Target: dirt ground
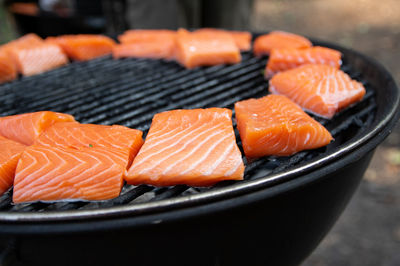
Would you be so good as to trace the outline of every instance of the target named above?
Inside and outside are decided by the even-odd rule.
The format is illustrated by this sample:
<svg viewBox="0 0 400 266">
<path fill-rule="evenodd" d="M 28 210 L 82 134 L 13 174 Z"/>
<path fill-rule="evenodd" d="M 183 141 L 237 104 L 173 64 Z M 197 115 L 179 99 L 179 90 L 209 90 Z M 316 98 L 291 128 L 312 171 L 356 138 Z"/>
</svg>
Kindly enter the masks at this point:
<svg viewBox="0 0 400 266">
<path fill-rule="evenodd" d="M 400 265 L 400 124 L 376 151 L 370 166 L 365 175 L 358 190 L 349 205 L 332 230 L 308 259 L 304 262 L 302 266 L 325 266 L 350 265 L 355 266 Z M 400 1 L 396 0 L 329 0 L 257 0 L 254 7 L 255 13 L 252 23 L 252 29 L 261 31 L 277 29 L 293 32 L 340 44 L 371 56 L 384 65 L 395 77 L 397 84 L 400 84 Z"/>
</svg>

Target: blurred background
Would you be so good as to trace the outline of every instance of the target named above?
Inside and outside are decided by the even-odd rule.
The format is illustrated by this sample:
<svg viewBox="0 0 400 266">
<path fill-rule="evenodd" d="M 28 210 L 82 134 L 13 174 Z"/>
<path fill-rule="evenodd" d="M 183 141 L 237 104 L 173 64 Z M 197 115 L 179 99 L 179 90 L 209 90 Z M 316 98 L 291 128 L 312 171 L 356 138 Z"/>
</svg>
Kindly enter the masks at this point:
<svg viewBox="0 0 400 266">
<path fill-rule="evenodd" d="M 34 32 L 44 37 L 51 35 L 74 33 L 102 33 L 114 36 L 129 28 L 172 28 L 219 27 L 231 29 L 240 29 L 261 32 L 278 29 L 333 42 L 366 54 L 383 64 L 394 76 L 398 85 L 400 82 L 400 0 L 256 0 L 252 1 L 238 0 L 217 1 L 213 0 L 196 1 L 186 0 L 149 0 L 145 1 L 135 0 L 74 0 L 52 0 L 22 1 L 0 0 L 0 44 L 13 39 L 22 34 Z M 307 266 L 344 265 L 400 265 L 400 127 L 399 124 L 384 143 L 377 148 L 372 162 L 357 192 L 336 225 L 313 253 L 302 265 Z"/>
</svg>

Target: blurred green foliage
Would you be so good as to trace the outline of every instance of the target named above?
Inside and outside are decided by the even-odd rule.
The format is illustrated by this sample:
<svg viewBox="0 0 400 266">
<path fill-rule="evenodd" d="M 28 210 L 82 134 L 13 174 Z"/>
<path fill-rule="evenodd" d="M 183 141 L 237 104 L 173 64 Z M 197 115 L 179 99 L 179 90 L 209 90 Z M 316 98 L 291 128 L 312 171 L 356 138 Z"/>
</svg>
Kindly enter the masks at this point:
<svg viewBox="0 0 400 266">
<path fill-rule="evenodd" d="M 4 43 L 15 38 L 15 36 L 9 16 L 7 14 L 6 10 L 4 9 L 4 5 L 2 0 L 0 0 L 0 44 Z"/>
</svg>

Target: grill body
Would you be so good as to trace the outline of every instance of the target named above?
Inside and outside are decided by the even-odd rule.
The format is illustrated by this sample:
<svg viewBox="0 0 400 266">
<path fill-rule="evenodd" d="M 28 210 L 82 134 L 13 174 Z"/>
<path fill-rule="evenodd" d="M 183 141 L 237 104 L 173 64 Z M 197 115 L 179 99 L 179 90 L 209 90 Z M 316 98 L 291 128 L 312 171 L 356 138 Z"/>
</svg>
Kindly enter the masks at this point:
<svg viewBox="0 0 400 266">
<path fill-rule="evenodd" d="M 75 233 L 52 234 L 52 228 L 44 226 L 33 235 L 13 238 L 8 256 L 27 265 L 63 265 L 148 265 L 277 265 L 297 265 L 308 256 L 323 238 L 339 216 L 350 199 L 370 161 L 373 152 L 368 152 L 358 160 L 346 165 L 340 162 L 287 183 L 236 198 L 221 201 L 211 204 L 153 215 L 137 217 L 124 217 L 117 220 L 75 223 Z M 70 232 L 70 225 L 60 224 L 58 231 Z M 353 158 L 359 155 L 351 154 Z"/>
<path fill-rule="evenodd" d="M 209 189 L 192 190 L 184 186 L 156 189 L 146 186 L 141 186 L 124 191 L 120 198 L 109 202 L 56 204 L 37 203 L 19 207 L 10 204 L 8 194 L 0 199 L 0 236 L 4 261 L 22 265 L 71 265 L 79 264 L 120 265 L 297 265 L 313 250 L 337 219 L 351 197 L 366 169 L 376 146 L 389 134 L 399 116 L 399 91 L 389 73 L 374 61 L 355 52 L 326 43 L 315 42 L 319 44 L 343 51 L 345 64 L 350 67 L 349 73 L 355 77 L 361 77 L 369 86 L 366 98 L 362 103 L 348 109 L 331 121 L 319 120 L 335 133 L 335 144 L 318 151 L 301 153 L 288 158 L 266 158 L 247 165 L 246 181 L 235 183 L 223 183 Z M 45 104 L 62 109 L 57 111 L 73 110 L 81 122 L 120 123 L 146 130 L 153 113 L 161 108 L 192 108 L 213 105 L 231 107 L 234 102 L 243 98 L 265 95 L 266 88 L 261 75 L 254 72 L 263 69 L 265 61 L 248 57 L 244 66 L 207 68 L 192 72 L 182 71 L 183 83 L 178 83 L 179 96 L 167 94 L 170 87 L 154 88 L 157 97 L 148 99 L 138 98 L 139 104 L 146 103 L 148 110 L 142 105 L 135 109 L 134 101 L 129 108 L 122 104 L 125 100 L 104 93 L 120 88 L 101 84 L 101 78 L 92 82 L 101 89 L 86 93 L 87 98 L 59 98 L 54 102 L 50 97 L 66 91 L 62 87 L 62 80 L 56 79 L 61 87 L 31 106 L 24 104 L 25 98 L 4 95 L 3 115 L 22 110 L 30 111 Z M 177 67 L 157 66 L 157 62 L 138 60 L 131 63 L 139 66 L 133 73 L 155 65 L 157 70 L 175 73 Z M 137 81 L 139 87 L 154 83 L 157 78 L 168 84 L 168 78 L 156 73 L 150 78 Z M 136 197 L 155 191 L 145 202 L 135 202 Z M 22 88 L 24 80 L 10 84 L 5 90 Z M 31 79 L 26 82 L 33 85 L 43 81 L 46 86 L 52 83 L 45 79 Z M 228 87 L 233 89 L 232 95 L 225 91 L 224 83 L 236 80 Z M 206 85 L 205 94 L 197 96 L 189 91 L 203 90 Z M 74 65 L 71 73 L 78 73 L 85 68 Z M 68 70 L 60 69 L 54 76 L 59 77 Z M 95 67 L 102 60 L 89 63 L 89 67 Z M 118 62 L 112 62 L 118 71 Z M 193 77 L 185 80 L 187 73 Z M 139 96 L 127 94 L 126 98 Z M 72 75 L 67 81 L 75 80 Z M 98 98 L 100 103 L 91 101 Z M 28 91 L 26 95 L 36 95 Z M 218 76 L 220 72 L 228 74 Z"/>
</svg>

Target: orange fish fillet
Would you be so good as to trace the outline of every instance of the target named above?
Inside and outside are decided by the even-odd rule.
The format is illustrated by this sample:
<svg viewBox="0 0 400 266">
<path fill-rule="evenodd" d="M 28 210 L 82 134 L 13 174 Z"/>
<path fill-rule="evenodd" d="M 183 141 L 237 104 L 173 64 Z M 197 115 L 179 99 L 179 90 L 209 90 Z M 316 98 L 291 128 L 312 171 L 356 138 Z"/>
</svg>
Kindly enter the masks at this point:
<svg viewBox="0 0 400 266">
<path fill-rule="evenodd" d="M 246 157 L 255 158 L 270 155 L 288 156 L 303 150 L 318 148 L 327 145 L 333 139 L 330 133 L 319 123 L 306 114 L 302 109 L 286 97 L 279 95 L 269 95 L 259 99 L 251 99 L 238 102 L 235 105 L 235 110 L 238 127 L 244 150 Z"/>
<path fill-rule="evenodd" d="M 174 55 L 174 46 L 170 46 L 169 44 L 159 44 L 161 43 L 146 41 L 148 42 L 142 42 L 122 44 L 114 46 L 112 52 L 113 58 L 117 59 L 120 58 L 132 57 L 137 58 L 143 58 L 166 59 L 173 59 Z"/>
<path fill-rule="evenodd" d="M 98 147 L 109 148 L 115 151 L 125 163 L 123 167 L 128 168 L 141 147 L 143 143 L 142 135 L 142 131 L 118 125 L 108 126 L 104 125 L 82 124 L 75 122 L 61 122 L 53 125 L 45 130 L 35 142 L 35 144 L 52 147 L 60 146 L 77 148 L 84 147 L 91 147 L 96 148 Z"/>
<path fill-rule="evenodd" d="M 14 183 L 13 200 L 14 203 L 41 201 L 74 200 L 104 200 L 117 197 L 120 193 L 123 183 L 123 174 L 125 170 L 118 156 L 104 148 L 83 148 L 79 149 L 69 148 L 49 147 L 37 145 L 26 147 L 17 165 Z"/>
<path fill-rule="evenodd" d="M 68 59 L 62 50 L 58 45 L 47 43 L 43 43 L 27 48 L 13 48 L 10 52 L 14 59 L 17 65 L 19 72 L 25 76 L 29 76 L 41 73 L 59 67 L 68 63 Z"/>
<path fill-rule="evenodd" d="M 201 32 L 189 32 L 180 28 L 177 35 L 177 43 L 175 55 L 178 62 L 187 68 L 194 68 L 200 66 L 209 66 L 223 64 L 233 64 L 241 61 L 241 56 L 239 50 L 230 34 L 223 32 L 216 32 L 213 34 Z"/>
<path fill-rule="evenodd" d="M 31 33 L 23 36 L 13 41 L 11 41 L 1 46 L 0 45 L 0 50 L 7 54 L 11 59 L 12 61 L 13 66 L 9 65 L 9 67 L 11 67 L 17 71 L 15 75 L 19 72 L 21 73 L 20 65 L 18 63 L 18 58 L 15 58 L 15 53 L 13 52 L 22 49 L 35 47 L 44 43 L 43 39 L 41 38 L 37 35 L 33 33 Z M 11 62 L 7 62 L 7 63 L 11 63 Z"/>
<path fill-rule="evenodd" d="M 250 32 L 244 31 L 231 31 L 218 29 L 210 28 L 205 28 L 197 30 L 194 32 L 199 32 L 213 34 L 221 32 L 225 33 L 230 34 L 240 51 L 249 51 L 251 48 L 251 40 L 252 36 Z"/>
<path fill-rule="evenodd" d="M 349 105 L 362 99 L 365 93 L 365 89 L 362 84 L 350 78 L 346 73 L 331 66 L 314 64 L 309 64 L 290 70 L 278 73 L 270 80 L 269 85 L 270 91 L 275 94 L 283 94 L 298 104 L 303 108 L 319 116 L 327 118 L 332 118 L 334 114 Z"/>
<path fill-rule="evenodd" d="M 328 48 L 322 47 L 315 47 L 300 49 L 272 49 L 265 71 L 266 78 L 270 78 L 275 74 L 279 72 L 298 67 L 298 66 L 306 64 L 326 64 L 339 69 L 341 64 L 341 52 Z"/>
<path fill-rule="evenodd" d="M 230 33 L 232 36 L 236 44 L 241 51 L 249 51 L 251 48 L 251 42 L 252 36 L 250 32 L 242 31 L 230 31 Z"/>
<path fill-rule="evenodd" d="M 76 35 L 64 35 L 57 37 L 47 37 L 46 42 L 50 43 L 54 43 L 60 46 L 69 58 L 80 61 L 84 61 L 88 60 L 109 54 L 112 52 L 112 49 L 115 44 L 115 41 L 108 37 L 101 35 L 81 34 Z"/>
<path fill-rule="evenodd" d="M 17 142 L 10 140 L 0 136 L 0 191 L 0 195 L 1 195 L 10 188 L 13 184 L 14 176 L 18 161 L 20 157 L 26 146 Z"/>
<path fill-rule="evenodd" d="M 6 82 L 11 81 L 17 78 L 17 71 L 16 66 L 13 59 L 12 58 L 5 50 L 0 50 L 0 84 Z"/>
<path fill-rule="evenodd" d="M 210 109 L 176 110 L 160 113 L 155 115 L 145 142 L 127 173 L 126 181 L 130 184 L 150 184 L 158 186 L 166 186 L 180 184 L 185 184 L 193 186 L 207 186 L 223 180 L 243 180 L 244 166 L 241 155 L 236 143 L 231 120 L 232 110 L 221 108 L 208 108 Z"/>
<path fill-rule="evenodd" d="M 113 49 L 113 58 L 130 57 L 158 58 L 170 59 L 174 58 L 175 45 L 176 37 L 176 32 L 169 30 L 128 30 L 123 34 L 117 37 L 121 43 L 120 45 L 116 45 Z"/>
<path fill-rule="evenodd" d="M 75 121 L 73 116 L 66 114 L 48 111 L 42 111 L 38 112 L 16 115 L 8 116 L 4 117 L 0 117 L 0 135 L 23 144 L 28 145 L 32 145 L 35 141 L 45 129 L 58 122 L 68 122 Z"/>
<path fill-rule="evenodd" d="M 37 35 L 33 33 L 29 33 L 15 40 L 9 42 L 1 46 L 2 49 L 6 49 L 7 50 L 11 48 L 27 48 L 42 44 L 44 42 L 42 38 L 41 38 Z"/>
<path fill-rule="evenodd" d="M 303 48 L 308 48 L 312 46 L 312 44 L 309 40 L 302 36 L 290 33 L 279 31 L 274 31 L 270 33 L 260 36 L 255 39 L 253 47 L 253 51 L 254 55 L 259 56 L 271 54 L 270 53 L 272 49 L 279 49 L 296 48 L 294 49 Z"/>
<path fill-rule="evenodd" d="M 118 38 L 119 42 L 124 44 L 127 43 L 134 43 L 144 41 L 151 41 L 160 40 L 164 41 L 172 39 L 174 39 L 176 35 L 176 31 L 168 30 L 127 30 L 122 34 L 118 36 Z"/>
</svg>

